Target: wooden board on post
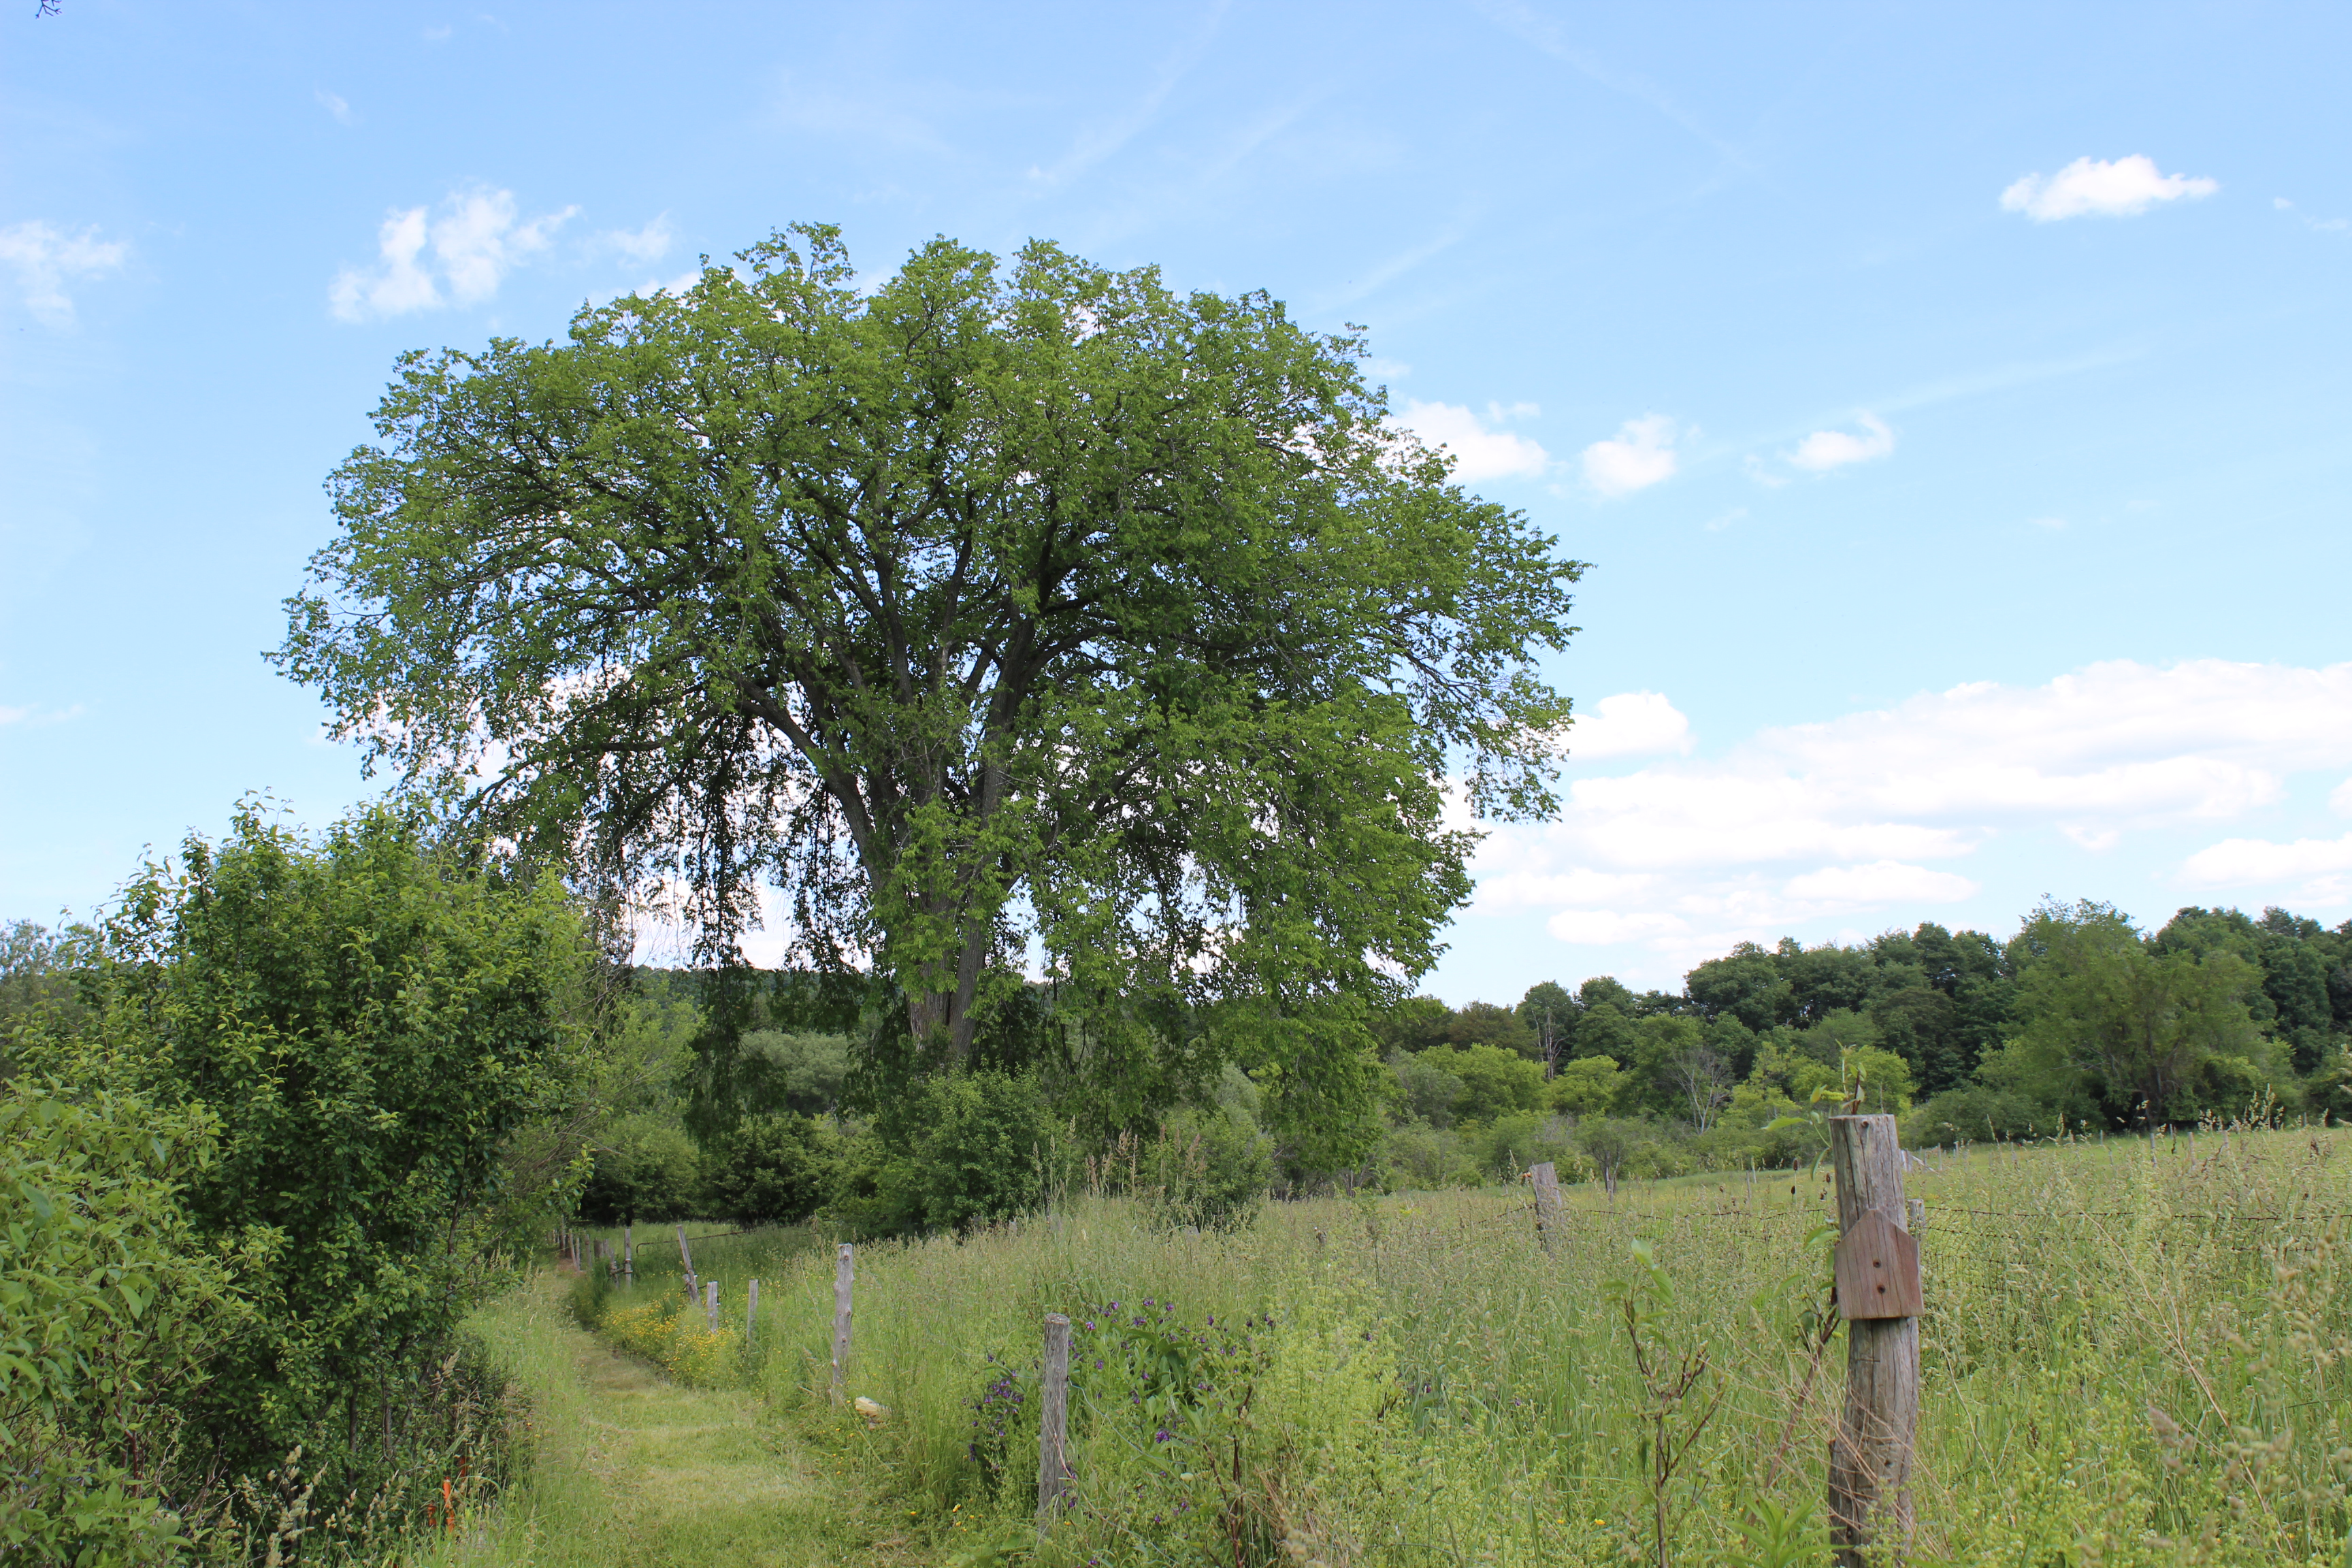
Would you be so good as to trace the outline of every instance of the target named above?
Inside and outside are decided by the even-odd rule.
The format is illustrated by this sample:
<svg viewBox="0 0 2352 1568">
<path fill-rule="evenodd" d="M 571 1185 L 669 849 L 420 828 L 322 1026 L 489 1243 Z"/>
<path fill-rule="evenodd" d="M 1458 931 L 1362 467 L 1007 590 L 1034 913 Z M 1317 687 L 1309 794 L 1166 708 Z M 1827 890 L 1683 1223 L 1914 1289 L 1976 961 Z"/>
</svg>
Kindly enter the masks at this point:
<svg viewBox="0 0 2352 1568">
<path fill-rule="evenodd" d="M 718 1282 L 714 1280 L 707 1283 L 705 1287 L 705 1312 L 707 1331 L 715 1335 L 719 1329 L 719 1309 Z"/>
<path fill-rule="evenodd" d="M 845 1397 L 846 1368 L 851 1351 L 854 1279 L 854 1254 L 852 1244 L 842 1243 L 837 1249 L 832 1366 L 832 1396 L 836 1403 Z"/>
<path fill-rule="evenodd" d="M 1916 1241 L 1883 1211 L 1874 1209 L 1866 1212 L 1837 1243 L 1834 1254 L 1834 1273 L 1840 1314 L 1848 1321 L 1916 1317 L 1923 1310 Z"/>
<path fill-rule="evenodd" d="M 1897 1562 L 1911 1526 L 1910 1480 L 1920 1393 L 1918 1319 L 1914 1315 L 1848 1318 L 1848 1390 L 1831 1458 L 1828 1489 L 1831 1539 L 1840 1568 L 1862 1568 Z M 1907 1231 L 1897 1126 L 1892 1115 L 1831 1117 L 1831 1148 L 1842 1234 L 1852 1237 L 1870 1221 L 1854 1253 L 1863 1258 L 1875 1239 L 1882 1268 L 1907 1247 L 1911 1289 L 1916 1294 L 1916 1246 Z M 1838 1273 L 1841 1313 L 1846 1313 L 1847 1247 L 1841 1241 Z M 1900 1280 L 1889 1279 L 1889 1296 L 1900 1291 Z M 1878 1300 L 1874 1279 L 1864 1286 Z"/>
<path fill-rule="evenodd" d="M 1071 1478 L 1066 1451 L 1068 1375 L 1071 1342 L 1071 1321 L 1064 1314 L 1049 1313 L 1044 1319 L 1045 1334 L 1044 1363 L 1041 1380 L 1041 1435 L 1038 1492 L 1038 1521 L 1041 1531 L 1048 1527 L 1064 1499 Z"/>
<path fill-rule="evenodd" d="M 755 1342 L 756 1316 L 759 1300 L 759 1280 L 753 1277 L 748 1282 L 745 1339 L 747 1352 Z"/>
<path fill-rule="evenodd" d="M 1531 1165 L 1529 1173 L 1536 1205 L 1536 1224 L 1539 1241 L 1548 1252 L 1553 1248 L 1560 1220 L 1560 1200 L 1555 1163 L 1550 1161 Z"/>
<path fill-rule="evenodd" d="M 634 1258 L 633 1222 L 625 1223 L 623 1247 L 623 1277 L 627 1279 L 634 1280 Z"/>
</svg>

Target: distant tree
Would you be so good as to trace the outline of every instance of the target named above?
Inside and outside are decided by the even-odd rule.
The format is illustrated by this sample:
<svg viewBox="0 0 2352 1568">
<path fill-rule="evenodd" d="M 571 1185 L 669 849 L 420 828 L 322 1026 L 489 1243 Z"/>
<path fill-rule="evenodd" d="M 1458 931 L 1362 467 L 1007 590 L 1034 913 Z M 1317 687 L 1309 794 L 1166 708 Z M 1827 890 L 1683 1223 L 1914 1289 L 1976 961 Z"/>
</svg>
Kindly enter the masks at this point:
<svg viewBox="0 0 2352 1568">
<path fill-rule="evenodd" d="M 1615 1109 L 1626 1090 L 1626 1080 L 1616 1061 L 1605 1056 L 1583 1057 L 1561 1066 L 1548 1087 L 1547 1097 L 1552 1109 L 1577 1117 L 1605 1115 Z"/>
<path fill-rule="evenodd" d="M 377 435 L 332 475 L 339 532 L 314 558 L 277 661 L 329 702 L 337 730 L 418 788 L 458 790 L 485 827 L 617 885 L 673 891 L 708 960 L 731 956 L 770 878 L 783 886 L 796 961 L 837 970 L 870 954 L 926 1063 L 969 1066 L 983 1021 L 1022 988 L 1016 956 L 1034 942 L 1069 1021 L 1096 1021 L 1093 1075 L 1128 1083 L 1204 1034 L 1278 1083 L 1268 1114 L 1299 1138 L 1355 1111 L 1381 1079 L 1363 1019 L 1434 963 L 1441 931 L 1467 893 L 1472 836 L 1445 826 L 1447 776 L 1486 817 L 1542 816 L 1567 709 L 1537 664 L 1565 643 L 1574 563 L 1521 514 L 1465 494 L 1361 378 L 1361 339 L 1311 334 L 1265 295 L 1173 294 L 1150 268 L 1113 273 L 1040 241 L 1011 264 L 940 238 L 869 288 L 833 228 L 803 226 L 703 271 L 694 287 L 583 308 L 566 342 L 407 354 L 375 416 Z"/>
<path fill-rule="evenodd" d="M 1369 1026 L 1384 1049 L 1419 1052 L 1447 1042 L 1454 1015 L 1449 1005 L 1434 996 L 1418 995 L 1403 998 L 1372 1016 Z"/>
<path fill-rule="evenodd" d="M 1622 1016 L 1631 1017 L 1638 1009 L 1638 999 L 1631 990 L 1612 976 L 1599 976 L 1587 979 L 1578 988 L 1577 996 L 1580 1005 L 1587 1008 L 1605 1005 L 1614 1007 Z"/>
<path fill-rule="evenodd" d="M 1415 1055 L 1399 1051 L 1391 1066 L 1397 1079 L 1396 1107 L 1402 1117 L 1444 1130 L 1453 1124 L 1455 1106 L 1463 1100 L 1465 1088 L 1464 1080 L 1446 1069 L 1444 1063 L 1454 1056 L 1450 1047 L 1440 1047 Z"/>
<path fill-rule="evenodd" d="M 1543 1102 L 1543 1079 L 1539 1067 L 1515 1053 L 1485 1043 L 1458 1047 L 1446 1047 L 1426 1053 L 1418 1060 L 1427 1067 L 1441 1069 L 1461 1081 L 1463 1089 L 1452 1110 L 1456 1121 L 1487 1122 L 1505 1113 L 1537 1110 Z"/>
<path fill-rule="evenodd" d="M 1448 1042 L 1457 1047 L 1489 1045 L 1528 1058 L 1537 1058 L 1535 1034 L 1513 1009 L 1481 1001 L 1471 1001 L 1454 1013 L 1447 1030 Z"/>
<path fill-rule="evenodd" d="M 1879 984 L 1878 968 L 1866 950 L 1832 945 L 1806 949 L 1790 940 L 1783 940 L 1775 952 L 1791 986 L 1794 1021 L 1809 1025 L 1833 1010 L 1856 1010 L 1865 1007 Z"/>
<path fill-rule="evenodd" d="M 1580 1018 L 1571 1051 L 1576 1058 L 1605 1055 L 1625 1064 L 1633 1060 L 1637 1044 L 1633 1022 L 1614 1002 L 1605 1001 L 1589 1002 Z"/>
<path fill-rule="evenodd" d="M 1534 1037 L 1534 1058 L 1543 1063 L 1548 1079 L 1555 1073 L 1559 1060 L 1569 1054 L 1581 1005 L 1557 982 L 1546 981 L 1530 987 L 1524 994 L 1516 1011 L 1521 1023 Z"/>
<path fill-rule="evenodd" d="M 1726 958 L 1706 961 L 1690 971 L 1685 978 L 1686 994 L 1706 1017 L 1731 1016 L 1759 1033 L 1795 1018 L 1797 1008 L 1794 988 L 1772 953 L 1752 942 L 1741 942 Z"/>
<path fill-rule="evenodd" d="M 2026 922 L 2020 937 L 2032 959 L 2021 982 L 2020 1007 L 2025 1022 L 2021 1037 L 2004 1048 L 1995 1083 L 2028 1089 L 2061 1107 L 2084 1088 L 2097 1096 L 2119 1121 L 2137 1107 L 2148 1125 L 2198 1111 L 2230 1092 L 2251 1093 L 2264 1082 L 2267 1049 L 2245 1004 L 2261 982 L 2257 968 L 2231 951 L 2157 952 L 2114 907 L 2085 901 L 2074 906 L 2046 905 Z"/>
<path fill-rule="evenodd" d="M 1577 1143 L 1583 1154 L 1591 1161 L 1607 1194 L 1613 1199 L 1618 1184 L 1619 1176 L 1627 1162 L 1640 1150 L 1655 1140 L 1652 1130 L 1640 1121 L 1612 1117 L 1586 1119 L 1577 1129 Z"/>
</svg>

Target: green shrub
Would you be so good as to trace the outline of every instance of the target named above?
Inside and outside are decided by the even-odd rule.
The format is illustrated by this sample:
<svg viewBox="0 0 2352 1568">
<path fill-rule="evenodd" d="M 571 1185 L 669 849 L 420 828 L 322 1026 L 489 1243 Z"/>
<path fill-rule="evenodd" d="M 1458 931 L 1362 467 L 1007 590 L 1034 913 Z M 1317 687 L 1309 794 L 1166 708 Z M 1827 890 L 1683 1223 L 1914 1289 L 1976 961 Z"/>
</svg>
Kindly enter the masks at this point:
<svg viewBox="0 0 2352 1568">
<path fill-rule="evenodd" d="M 215 1154 L 208 1119 L 202 1111 L 159 1112 L 137 1100 L 100 1092 L 73 1095 L 59 1081 L 22 1077 L 0 1084 L 0 1562 L 126 1563 L 169 1561 L 184 1526 L 175 1509 L 202 1505 L 196 1471 L 181 1452 L 183 1405 L 207 1377 L 209 1364 L 250 1321 L 247 1305 L 234 1293 L 232 1267 L 200 1246 L 176 1200 L 177 1186 L 204 1171 Z"/>
<path fill-rule="evenodd" d="M 1045 1200 L 1046 1171 L 1055 1156 L 1056 1130 L 1032 1079 L 992 1071 L 973 1071 L 928 1080 L 912 1087 L 887 1130 L 871 1127 L 851 1141 L 842 1153 L 834 1195 L 826 1208 L 835 1220 L 856 1235 L 880 1237 L 963 1231 L 1033 1211 Z"/>
<path fill-rule="evenodd" d="M 593 1150 L 592 1170 L 579 1200 L 579 1212 L 590 1224 L 607 1226 L 686 1216 L 694 1211 L 701 1181 L 698 1152 L 689 1135 L 677 1124 L 650 1116 L 631 1116 L 609 1127 Z"/>
<path fill-rule="evenodd" d="M 715 1141 L 706 1165 L 706 1211 L 748 1225 L 791 1224 L 804 1220 L 823 1204 L 832 1188 L 838 1157 L 836 1140 L 829 1127 L 806 1116 L 787 1112 L 748 1118 Z"/>
<path fill-rule="evenodd" d="M 1538 1110 L 1543 1102 L 1544 1084 L 1541 1066 L 1493 1045 L 1475 1044 L 1465 1047 L 1436 1049 L 1423 1053 L 1419 1062 L 1459 1079 L 1463 1087 L 1451 1110 L 1454 1120 L 1465 1121 L 1488 1121 L 1503 1114 Z"/>
<path fill-rule="evenodd" d="M 1230 1230 L 1248 1225 L 1263 1205 L 1273 1177 L 1272 1142 L 1242 1114 L 1219 1109 L 1180 1111 L 1164 1122 L 1149 1155 L 1150 1185 L 1143 1194 L 1155 1225 L 1166 1229 Z"/>
<path fill-rule="evenodd" d="M 485 877 L 429 848 L 424 823 L 383 809 L 365 811 L 313 840 L 271 822 L 248 801 L 221 845 L 191 837 L 177 867 L 152 866 L 128 885 L 89 979 L 92 1017 L 81 1037 L 17 1041 L 28 1060 L 56 1063 L 80 1083 L 120 1083 L 172 1114 L 202 1115 L 214 1131 L 214 1156 L 179 1174 L 194 1247 L 248 1259 L 239 1281 L 255 1310 L 247 1329 L 220 1349 L 206 1383 L 181 1390 L 176 1403 L 225 1474 L 257 1473 L 304 1443 L 320 1495 L 373 1491 L 404 1414 L 431 1408 L 433 1383 L 459 1318 L 498 1276 L 487 1266 L 538 1222 L 518 1202 L 509 1154 L 524 1126 L 563 1104 L 584 1041 L 586 944 L 560 882 Z M 350 1432 L 383 1433 L 383 1441 L 347 1442 Z M 317 1468 L 330 1451 L 350 1466 Z"/>
</svg>

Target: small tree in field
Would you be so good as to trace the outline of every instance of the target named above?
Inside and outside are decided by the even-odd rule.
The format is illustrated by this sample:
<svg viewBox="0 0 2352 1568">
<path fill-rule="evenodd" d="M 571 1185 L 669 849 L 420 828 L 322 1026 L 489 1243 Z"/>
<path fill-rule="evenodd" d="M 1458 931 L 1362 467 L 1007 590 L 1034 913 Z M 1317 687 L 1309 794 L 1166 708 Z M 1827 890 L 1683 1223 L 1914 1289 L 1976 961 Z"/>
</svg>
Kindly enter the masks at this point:
<svg viewBox="0 0 2352 1568">
<path fill-rule="evenodd" d="M 1360 379 L 1361 341 L 1306 332 L 1264 295 L 1173 294 L 1151 269 L 1112 273 L 1040 242 L 1013 263 L 940 239 L 867 291 L 833 229 L 805 226 L 756 247 L 687 289 L 583 310 L 565 342 L 408 355 L 375 417 L 381 443 L 356 450 L 331 479 L 340 533 L 316 558 L 278 660 L 333 705 L 340 728 L 418 784 L 470 787 L 473 810 L 509 839 L 577 856 L 621 883 L 674 889 L 711 960 L 730 956 L 767 879 L 787 890 L 794 949 L 820 968 L 870 964 L 887 979 L 919 1058 L 965 1066 L 1033 941 L 1057 983 L 1056 1024 L 1087 1080 L 1138 1114 L 1166 1087 L 1159 1049 L 1194 1077 L 1238 1054 L 1276 1086 L 1268 1111 L 1296 1137 L 1353 1120 L 1382 1083 L 1365 1020 L 1435 960 L 1438 931 L 1468 892 L 1469 835 L 1445 826 L 1443 778 L 1457 773 L 1483 814 L 1540 815 L 1567 707 L 1533 665 L 1564 642 L 1573 563 L 1520 514 L 1464 494 Z"/>
</svg>

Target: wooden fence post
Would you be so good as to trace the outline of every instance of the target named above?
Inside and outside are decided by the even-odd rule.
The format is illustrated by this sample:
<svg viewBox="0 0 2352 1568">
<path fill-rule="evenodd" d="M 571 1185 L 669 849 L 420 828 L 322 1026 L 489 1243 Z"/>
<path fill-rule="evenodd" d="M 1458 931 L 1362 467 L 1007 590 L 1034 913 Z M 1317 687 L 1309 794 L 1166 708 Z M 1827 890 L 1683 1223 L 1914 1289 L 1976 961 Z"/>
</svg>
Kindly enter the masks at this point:
<svg viewBox="0 0 2352 1568">
<path fill-rule="evenodd" d="M 1038 1521 L 1041 1531 L 1048 1527 L 1066 1493 L 1070 1477 L 1066 1453 L 1068 1378 L 1072 1325 L 1067 1316 L 1051 1312 L 1045 1317 L 1045 1348 L 1041 1394 L 1041 1444 L 1038 1496 Z"/>
<path fill-rule="evenodd" d="M 625 1224 L 623 1247 L 623 1275 L 625 1279 L 634 1280 L 634 1258 L 633 1222 Z"/>
<path fill-rule="evenodd" d="M 1552 1250 L 1560 1218 L 1560 1201 L 1555 1164 L 1549 1161 L 1533 1165 L 1530 1170 L 1536 1209 L 1536 1226 L 1539 1240 L 1547 1252 Z"/>
<path fill-rule="evenodd" d="M 845 1396 L 846 1368 L 851 1350 L 854 1277 L 854 1251 L 851 1244 L 842 1243 L 837 1249 L 832 1366 L 832 1395 L 836 1404 Z"/>
<path fill-rule="evenodd" d="M 748 1283 L 745 1341 L 747 1352 L 751 1349 L 755 1342 L 756 1315 L 759 1300 L 759 1280 L 753 1277 Z"/>
<path fill-rule="evenodd" d="M 1828 1497 L 1831 1539 L 1841 1568 L 1863 1568 L 1895 1561 L 1912 1525 L 1909 1489 L 1920 1392 L 1917 1250 L 1907 1229 L 1896 1121 L 1891 1115 L 1831 1117 L 1831 1147 L 1842 1236 L 1837 1257 L 1838 1299 L 1849 1339 L 1848 1390 L 1829 1467 Z M 1885 1552 L 1871 1550 L 1880 1542 L 1891 1543 Z"/>
<path fill-rule="evenodd" d="M 698 1294 L 698 1284 L 692 1264 L 688 1242 L 681 1224 L 675 1226 L 681 1255 L 686 1287 L 690 1300 Z"/>
<path fill-rule="evenodd" d="M 718 1280 L 711 1280 L 705 1287 L 705 1305 L 706 1331 L 716 1335 L 719 1326 L 719 1310 Z"/>
</svg>

